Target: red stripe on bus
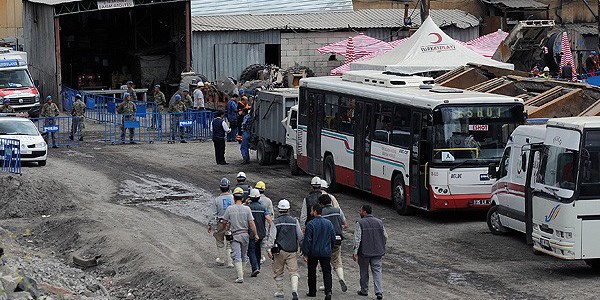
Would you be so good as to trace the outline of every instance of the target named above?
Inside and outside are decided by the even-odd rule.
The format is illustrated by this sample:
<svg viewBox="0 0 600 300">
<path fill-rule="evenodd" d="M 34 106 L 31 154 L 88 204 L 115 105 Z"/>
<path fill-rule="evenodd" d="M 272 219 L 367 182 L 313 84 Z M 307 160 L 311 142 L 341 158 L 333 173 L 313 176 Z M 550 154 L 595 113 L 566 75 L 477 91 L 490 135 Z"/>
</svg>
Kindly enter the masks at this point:
<svg viewBox="0 0 600 300">
<path fill-rule="evenodd" d="M 391 201 L 391 181 L 386 179 L 380 178 L 375 176 L 371 176 L 371 184 L 372 188 L 371 190 L 372 194 L 386 199 L 390 199 Z"/>
<path fill-rule="evenodd" d="M 355 179 L 354 170 L 351 170 L 347 168 L 335 165 L 336 178 L 336 182 L 343 185 L 351 187 L 355 187 Z"/>
</svg>

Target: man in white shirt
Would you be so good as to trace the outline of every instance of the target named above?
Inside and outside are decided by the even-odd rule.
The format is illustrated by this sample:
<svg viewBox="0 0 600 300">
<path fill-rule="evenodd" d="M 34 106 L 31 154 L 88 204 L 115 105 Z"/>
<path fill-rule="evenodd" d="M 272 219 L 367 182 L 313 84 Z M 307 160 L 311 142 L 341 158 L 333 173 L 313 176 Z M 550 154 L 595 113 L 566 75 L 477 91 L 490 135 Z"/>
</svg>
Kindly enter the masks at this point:
<svg viewBox="0 0 600 300">
<path fill-rule="evenodd" d="M 193 105 L 195 109 L 205 110 L 205 107 L 204 97 L 203 93 L 201 89 L 204 85 L 202 82 L 198 82 L 196 88 L 193 93 Z"/>
</svg>

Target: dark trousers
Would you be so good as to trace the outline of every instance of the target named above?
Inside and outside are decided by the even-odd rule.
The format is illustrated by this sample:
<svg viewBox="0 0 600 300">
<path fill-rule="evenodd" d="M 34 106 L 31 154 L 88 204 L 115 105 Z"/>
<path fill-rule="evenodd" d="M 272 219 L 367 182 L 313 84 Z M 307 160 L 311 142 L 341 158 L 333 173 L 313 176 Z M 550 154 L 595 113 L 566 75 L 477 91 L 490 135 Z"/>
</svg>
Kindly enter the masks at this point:
<svg viewBox="0 0 600 300">
<path fill-rule="evenodd" d="M 248 249 L 248 255 L 252 269 L 252 271 L 259 270 L 260 270 L 260 262 L 262 255 L 261 256 L 261 251 L 262 243 L 263 239 L 258 239 L 260 240 L 256 241 L 252 238 L 251 237 Z"/>
<path fill-rule="evenodd" d="M 315 295 L 317 291 L 317 287 L 316 285 L 317 281 L 316 274 L 317 269 L 317 265 L 320 264 L 323 275 L 323 278 L 325 290 L 325 294 L 331 294 L 332 290 L 332 280 L 331 257 L 308 257 L 308 293 L 311 295 Z"/>
<path fill-rule="evenodd" d="M 213 136 L 213 142 L 215 150 L 215 153 L 216 163 L 219 164 L 225 163 L 225 139 L 223 138 L 214 138 Z"/>
</svg>

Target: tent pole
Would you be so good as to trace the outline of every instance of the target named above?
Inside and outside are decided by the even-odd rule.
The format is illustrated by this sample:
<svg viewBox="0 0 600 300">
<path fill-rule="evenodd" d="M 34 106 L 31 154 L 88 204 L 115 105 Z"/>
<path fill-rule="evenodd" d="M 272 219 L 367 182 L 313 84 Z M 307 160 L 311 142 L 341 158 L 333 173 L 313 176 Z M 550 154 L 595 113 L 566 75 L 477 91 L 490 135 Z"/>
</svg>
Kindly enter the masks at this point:
<svg viewBox="0 0 600 300">
<path fill-rule="evenodd" d="M 429 16 L 430 4 L 430 0 L 421 0 L 420 10 L 421 18 L 421 22 L 424 22 L 427 18 Z"/>
</svg>

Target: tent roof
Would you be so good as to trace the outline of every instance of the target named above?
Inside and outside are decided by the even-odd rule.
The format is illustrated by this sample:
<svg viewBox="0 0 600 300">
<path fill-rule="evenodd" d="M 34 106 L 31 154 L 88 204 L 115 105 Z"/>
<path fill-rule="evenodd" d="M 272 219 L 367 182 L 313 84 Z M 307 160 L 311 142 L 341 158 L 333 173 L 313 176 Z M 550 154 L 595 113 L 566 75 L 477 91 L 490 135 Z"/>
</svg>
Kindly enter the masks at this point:
<svg viewBox="0 0 600 300">
<path fill-rule="evenodd" d="M 358 56 L 363 56 L 368 55 L 372 53 L 384 50 L 389 50 L 393 48 L 388 43 L 375 38 L 373 38 L 362 33 L 361 34 L 351 37 L 355 48 L 355 54 Z M 318 48 L 317 51 L 322 54 L 329 53 L 334 53 L 346 56 L 349 38 Z"/>
<path fill-rule="evenodd" d="M 446 34 L 428 17 L 418 30 L 405 42 L 384 54 L 368 60 L 350 64 L 352 70 L 383 70 L 409 74 L 413 74 L 425 72 L 453 70 L 451 69 L 471 63 L 491 66 L 508 69 L 514 69 L 514 65 L 493 60 L 476 53 L 450 37 Z"/>
</svg>

